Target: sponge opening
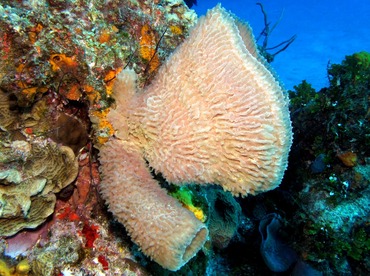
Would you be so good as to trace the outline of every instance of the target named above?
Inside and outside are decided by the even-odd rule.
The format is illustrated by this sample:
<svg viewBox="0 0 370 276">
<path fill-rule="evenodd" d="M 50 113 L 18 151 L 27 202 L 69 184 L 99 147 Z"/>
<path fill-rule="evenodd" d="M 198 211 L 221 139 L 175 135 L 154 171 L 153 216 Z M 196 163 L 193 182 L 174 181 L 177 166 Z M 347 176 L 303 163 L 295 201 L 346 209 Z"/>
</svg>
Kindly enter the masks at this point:
<svg viewBox="0 0 370 276">
<path fill-rule="evenodd" d="M 208 236 L 208 231 L 206 227 L 203 227 L 199 229 L 199 230 L 195 235 L 191 242 L 190 243 L 186 248 L 183 255 L 183 260 L 185 263 L 195 255 L 203 245 L 205 242 Z"/>
</svg>

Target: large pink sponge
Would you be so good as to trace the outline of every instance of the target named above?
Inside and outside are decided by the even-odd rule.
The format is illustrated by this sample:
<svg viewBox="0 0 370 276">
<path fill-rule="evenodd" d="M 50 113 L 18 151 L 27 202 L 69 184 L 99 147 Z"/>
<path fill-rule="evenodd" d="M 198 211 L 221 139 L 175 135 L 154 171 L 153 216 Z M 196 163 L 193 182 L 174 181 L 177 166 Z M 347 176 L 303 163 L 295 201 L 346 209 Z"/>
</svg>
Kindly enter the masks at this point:
<svg viewBox="0 0 370 276">
<path fill-rule="evenodd" d="M 272 189 L 280 184 L 287 165 L 288 154 L 292 140 L 292 131 L 288 107 L 288 98 L 261 56 L 257 53 L 257 48 L 249 27 L 242 25 L 218 5 L 200 19 L 188 38 L 160 69 L 152 84 L 142 91 L 136 91 L 134 71 L 124 70 L 117 78 L 114 89 L 114 95 L 117 105 L 108 117 L 117 131 L 116 138 L 112 138 L 101 150 L 103 196 L 118 219 L 123 222 L 132 238 L 142 248 L 143 252 L 168 269 L 177 270 L 203 245 L 207 237 L 207 230 L 203 224 L 160 189 L 150 175 L 145 160 L 157 172 L 161 172 L 168 181 L 179 185 L 190 183 L 206 184 L 211 183 L 219 184 L 234 195 L 254 194 Z"/>
</svg>

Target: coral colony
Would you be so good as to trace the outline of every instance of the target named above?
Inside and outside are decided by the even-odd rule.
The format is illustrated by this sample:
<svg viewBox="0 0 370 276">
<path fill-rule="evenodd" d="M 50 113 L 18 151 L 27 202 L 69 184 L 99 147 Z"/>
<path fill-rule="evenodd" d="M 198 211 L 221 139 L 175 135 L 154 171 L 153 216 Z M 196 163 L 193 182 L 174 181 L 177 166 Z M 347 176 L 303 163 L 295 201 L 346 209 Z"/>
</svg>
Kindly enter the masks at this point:
<svg viewBox="0 0 370 276">
<path fill-rule="evenodd" d="M 0 275 L 59 275 L 177 275 L 268 275 L 274 272 L 285 272 L 295 275 L 365 275 L 370 268 L 370 227 L 368 222 L 370 189 L 369 130 L 370 53 L 361 52 L 345 57 L 343 63 L 328 65 L 329 87 L 316 92 L 306 80 L 286 93 L 268 63 L 293 42 L 295 36 L 272 48 L 266 44 L 276 24 L 271 27 L 262 4 L 253 7 L 264 14 L 265 26 L 261 33 L 263 45 L 257 45 L 249 26 L 218 5 L 199 19 L 189 7 L 198 1 L 168 0 L 163 1 L 119 0 L 62 1 L 58 0 L 12 1 L 3 0 L 0 8 Z"/>
</svg>

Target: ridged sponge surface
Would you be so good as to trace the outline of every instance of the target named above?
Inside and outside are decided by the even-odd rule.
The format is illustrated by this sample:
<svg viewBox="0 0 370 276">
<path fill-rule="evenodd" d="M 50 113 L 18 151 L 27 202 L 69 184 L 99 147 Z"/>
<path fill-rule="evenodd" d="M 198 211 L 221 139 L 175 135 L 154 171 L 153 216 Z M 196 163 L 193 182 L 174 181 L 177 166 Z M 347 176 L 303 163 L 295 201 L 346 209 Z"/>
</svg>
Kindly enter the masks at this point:
<svg viewBox="0 0 370 276">
<path fill-rule="evenodd" d="M 258 52 L 249 27 L 244 27 L 218 5 L 198 22 L 188 38 L 161 68 L 150 86 L 142 91 L 135 91 L 135 74 L 125 69 L 117 78 L 114 89 L 117 107 L 107 116 L 118 132 L 101 150 L 102 193 L 114 215 L 124 224 L 133 240 L 140 246 L 144 253 L 166 268 L 175 271 L 188 261 L 202 246 L 207 238 L 208 230 L 195 216 L 166 194 L 152 178 L 147 164 L 157 172 L 161 172 L 168 181 L 176 184 L 195 183 L 203 184 L 212 183 L 218 184 L 235 195 L 252 194 L 272 189 L 279 185 L 287 165 L 288 154 L 292 140 L 292 130 L 289 115 L 288 100 L 281 87 Z"/>
<path fill-rule="evenodd" d="M 152 84 L 141 97 L 141 109 L 132 110 L 129 118 L 140 130 L 144 139 L 139 142 L 146 158 L 155 170 L 161 172 L 168 181 L 179 184 L 192 182 L 201 183 L 218 183 L 235 195 L 252 194 L 272 189 L 279 185 L 287 165 L 288 153 L 293 139 L 288 107 L 288 100 L 277 80 L 261 61 L 264 61 L 254 50 L 251 54 L 247 49 L 256 49 L 253 37 L 235 24 L 234 19 L 220 7 L 216 7 L 200 20 L 188 39 L 180 46 L 169 60 L 161 69 Z"/>
<path fill-rule="evenodd" d="M 177 200 L 167 195 L 166 191 L 161 188 L 152 177 L 145 162 L 137 152 L 124 150 L 120 140 L 110 140 L 100 151 L 101 172 L 104 177 L 104 184 L 101 191 L 103 196 L 109 204 L 110 209 L 117 219 L 124 225 L 131 237 L 144 253 L 162 266 L 170 270 L 177 270 L 200 250 L 207 238 L 208 232 L 206 226 L 195 217 L 193 213 L 184 208 Z"/>
</svg>

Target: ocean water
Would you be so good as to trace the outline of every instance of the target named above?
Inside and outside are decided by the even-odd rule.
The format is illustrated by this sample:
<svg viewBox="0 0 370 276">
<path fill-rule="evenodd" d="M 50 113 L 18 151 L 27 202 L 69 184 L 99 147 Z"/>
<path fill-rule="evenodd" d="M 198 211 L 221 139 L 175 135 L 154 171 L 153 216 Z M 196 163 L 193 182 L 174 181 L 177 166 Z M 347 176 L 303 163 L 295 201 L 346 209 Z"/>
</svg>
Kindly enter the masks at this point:
<svg viewBox="0 0 370 276">
<path fill-rule="evenodd" d="M 292 35 L 297 35 L 296 40 L 284 51 L 276 56 L 272 65 L 287 90 L 305 80 L 318 90 L 328 85 L 328 81 L 326 68 L 329 63 L 339 63 L 348 55 L 361 51 L 370 51 L 370 0 L 328 0 L 324 1 L 314 0 L 309 1 L 281 0 L 279 1 L 261 1 L 268 16 L 268 20 L 272 25 L 281 18 L 280 22 L 272 33 L 269 39 L 269 47 L 274 46 L 285 40 L 289 39 Z M 255 0 L 226 0 L 221 2 L 222 6 L 250 24 L 257 38 L 264 27 L 263 15 Z M 208 9 L 213 7 L 220 1 L 214 0 L 198 0 L 196 5 L 192 7 L 199 15 L 205 14 Z M 258 42 L 262 44 L 262 39 Z"/>
</svg>

